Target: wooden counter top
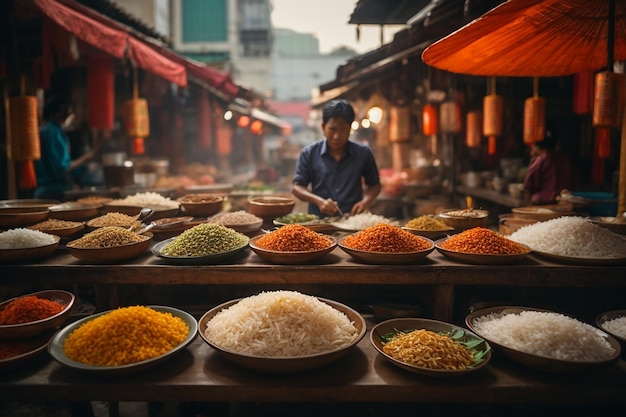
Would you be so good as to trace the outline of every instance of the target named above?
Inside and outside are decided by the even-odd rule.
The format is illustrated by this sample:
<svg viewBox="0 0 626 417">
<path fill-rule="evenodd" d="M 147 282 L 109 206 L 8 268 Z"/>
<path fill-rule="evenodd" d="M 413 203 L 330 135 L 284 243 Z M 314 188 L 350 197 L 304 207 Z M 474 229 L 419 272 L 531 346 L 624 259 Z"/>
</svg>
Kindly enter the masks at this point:
<svg viewBox="0 0 626 417">
<path fill-rule="evenodd" d="M 331 401 L 431 402 L 500 403 L 530 402 L 537 403 L 607 403 L 626 404 L 626 363 L 622 360 L 597 369 L 574 375 L 553 375 L 522 367 L 495 353 L 490 363 L 480 371 L 460 377 L 434 378 L 410 373 L 398 368 L 379 356 L 370 343 L 369 332 L 356 348 L 337 361 L 323 368 L 291 375 L 268 375 L 241 368 L 221 357 L 198 337 L 189 347 L 167 361 L 135 375 L 103 377 L 64 367 L 48 357 L 23 368 L 0 374 L 0 399 L 15 401 L 75 401 L 92 400 L 115 401 L 258 401 L 264 402 Z"/>
</svg>

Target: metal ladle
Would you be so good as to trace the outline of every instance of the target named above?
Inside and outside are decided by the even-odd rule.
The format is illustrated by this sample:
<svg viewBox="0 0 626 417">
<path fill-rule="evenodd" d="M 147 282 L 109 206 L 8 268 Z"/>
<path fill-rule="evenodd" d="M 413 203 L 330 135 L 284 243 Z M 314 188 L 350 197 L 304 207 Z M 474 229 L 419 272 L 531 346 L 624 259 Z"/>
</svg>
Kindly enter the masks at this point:
<svg viewBox="0 0 626 417">
<path fill-rule="evenodd" d="M 143 207 L 145 208 L 142 208 L 137 218 L 136 222 L 139 222 L 141 228 L 141 223 L 148 218 L 154 213 L 154 209 L 147 207 Z M 136 223 L 135 223 L 127 230 L 132 231 L 136 228 Z"/>
</svg>

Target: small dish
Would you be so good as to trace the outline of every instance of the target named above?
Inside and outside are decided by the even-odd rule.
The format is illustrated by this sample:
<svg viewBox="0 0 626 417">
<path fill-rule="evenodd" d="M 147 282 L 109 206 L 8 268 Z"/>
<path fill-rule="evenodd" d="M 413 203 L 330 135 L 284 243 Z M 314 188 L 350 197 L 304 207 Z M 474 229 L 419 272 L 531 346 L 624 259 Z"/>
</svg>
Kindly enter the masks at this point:
<svg viewBox="0 0 626 417">
<path fill-rule="evenodd" d="M 540 221 L 545 221 L 564 216 L 570 216 L 575 215 L 575 212 L 566 207 L 561 206 L 557 204 L 551 204 L 553 205 L 536 206 L 516 207 L 511 209 L 512 213 L 518 214 L 520 216 L 529 218 Z"/>
<path fill-rule="evenodd" d="M 96 248 L 82 248 L 73 246 L 73 241 L 66 244 L 66 248 L 69 253 L 80 260 L 97 263 L 112 263 L 121 261 L 131 259 L 143 253 L 149 248 L 151 240 L 153 236 L 150 232 L 142 235 L 142 240 L 136 243 L 112 247 Z"/>
<path fill-rule="evenodd" d="M 27 248 L 0 249 L 0 263 L 6 264 L 13 263 L 17 263 L 36 260 L 43 259 L 51 255 L 59 245 L 61 237 L 57 235 L 52 235 L 56 241 L 52 244 L 35 247 Z"/>
<path fill-rule="evenodd" d="M 463 375 L 474 372 L 482 368 L 490 361 L 491 355 L 491 349 L 486 340 L 466 329 L 452 324 L 440 321 L 418 318 L 397 318 L 384 321 L 373 327 L 370 333 L 370 341 L 379 354 L 396 366 L 413 373 L 432 376 L 456 376 Z M 470 351 L 474 356 L 474 363 L 465 369 L 457 370 L 434 369 L 410 364 L 397 359 L 386 353 L 383 348 L 386 336 L 396 333 L 422 329 L 438 333 L 443 333 L 452 337 L 459 342 L 466 343 L 470 343 L 471 348 Z"/>
<path fill-rule="evenodd" d="M 602 313 L 596 317 L 596 323 L 600 329 L 612 336 L 619 341 L 621 348 L 621 354 L 624 359 L 626 356 L 626 338 L 623 334 L 619 335 L 612 331 L 607 328 L 607 322 L 616 319 L 620 319 L 625 320 L 622 318 L 626 317 L 626 310 L 613 310 Z"/>
<path fill-rule="evenodd" d="M 220 212 L 222 209 L 225 198 L 218 195 L 206 193 L 199 193 L 197 194 L 187 194 L 177 199 L 181 206 L 181 211 L 185 214 L 197 217 L 208 217 Z"/>
<path fill-rule="evenodd" d="M 327 365 L 341 358 L 359 343 L 366 333 L 366 321 L 358 312 L 343 304 L 323 298 L 318 299 L 345 314 L 358 330 L 358 336 L 349 344 L 331 351 L 312 355 L 292 357 L 285 356 L 273 357 L 268 357 L 248 355 L 222 348 L 208 340 L 204 333 L 208 322 L 219 312 L 237 303 L 240 299 L 228 301 L 213 308 L 203 315 L 198 322 L 198 327 L 201 338 L 219 354 L 229 361 L 246 368 L 266 373 L 277 374 L 287 374 L 310 370 Z"/>
<path fill-rule="evenodd" d="M 177 238 L 173 237 L 155 244 L 152 249 L 152 253 L 156 256 L 167 261 L 169 263 L 181 265 L 217 264 L 226 261 L 246 249 L 248 242 L 240 246 L 229 251 L 199 256 L 177 256 L 167 255 L 162 252 L 164 248 Z"/>
<path fill-rule="evenodd" d="M 138 215 L 144 206 L 138 206 L 120 205 L 113 202 L 109 202 L 104 204 L 104 210 L 107 212 L 118 212 L 132 216 Z M 154 210 L 154 211 L 150 218 L 153 220 L 162 218 L 167 217 L 173 217 L 178 213 L 179 209 L 178 207 L 161 206 L 155 205 L 145 206 Z"/>
<path fill-rule="evenodd" d="M 34 230 L 38 230 L 42 232 L 58 236 L 62 238 L 66 238 L 71 236 L 79 232 L 85 228 L 85 222 L 73 222 L 75 224 L 64 227 L 52 228 L 44 229 L 38 228 L 36 224 L 27 228 Z"/>
<path fill-rule="evenodd" d="M 622 235 L 626 235 L 626 222 L 618 222 L 618 217 L 606 216 L 597 216 L 595 217 L 591 217 L 590 220 L 593 223 L 604 228 L 608 229 L 614 233 Z"/>
<path fill-rule="evenodd" d="M 454 233 L 455 229 L 451 227 L 445 229 L 437 230 L 431 230 L 417 229 L 411 228 L 404 226 L 402 229 L 414 234 L 431 239 L 433 239 L 448 235 Z"/>
<path fill-rule="evenodd" d="M 517 314 L 526 311 L 532 311 L 553 313 L 552 311 L 543 309 L 525 307 L 509 306 L 496 306 L 487 308 L 472 312 L 466 317 L 465 322 L 469 329 L 489 342 L 496 350 L 513 361 L 530 368 L 550 373 L 565 374 L 583 371 L 613 362 L 620 356 L 621 347 L 618 341 L 613 337 L 603 332 L 606 336 L 606 340 L 614 350 L 614 354 L 610 357 L 604 360 L 592 361 L 585 361 L 563 360 L 524 352 L 501 344 L 496 342 L 482 334 L 475 326 L 475 322 L 482 317 L 492 314 L 498 315 Z"/>
<path fill-rule="evenodd" d="M 6 325 L 0 325 L 0 340 L 11 339 L 24 339 L 40 335 L 49 331 L 54 330 L 63 324 L 71 313 L 75 301 L 75 297 L 72 293 L 61 290 L 45 290 L 20 296 L 21 297 L 32 296 L 56 302 L 64 306 L 63 310 L 52 316 L 44 319 L 26 323 Z M 15 297 L 0 303 L 0 310 L 2 310 L 9 304 L 19 297 Z"/>
<path fill-rule="evenodd" d="M 357 250 L 344 245 L 344 241 L 347 236 L 344 236 L 338 240 L 338 246 L 345 252 L 357 260 L 370 264 L 405 264 L 419 262 L 429 255 L 435 248 L 434 242 L 429 239 L 424 237 L 430 244 L 429 248 L 421 251 L 407 252 L 372 252 Z"/>
<path fill-rule="evenodd" d="M 460 231 L 461 231 L 477 227 L 487 227 L 489 213 L 487 210 L 473 209 L 468 210 L 450 209 L 449 210 L 445 210 L 438 213 L 437 218 L 448 226 Z"/>
<path fill-rule="evenodd" d="M 272 263 L 279 264 L 301 264 L 316 261 L 332 251 L 337 245 L 337 240 L 331 236 L 326 236 L 331 243 L 327 248 L 311 251 L 298 251 L 292 252 L 267 250 L 256 245 L 256 242 L 263 236 L 261 235 L 250 238 L 249 246 L 259 257 Z"/>
<path fill-rule="evenodd" d="M 435 247 L 440 253 L 449 258 L 463 263 L 481 265 L 508 265 L 518 263 L 527 257 L 531 252 L 530 247 L 526 252 L 518 254 L 479 254 L 454 251 L 442 248 L 441 245 L 447 238 L 443 238 L 435 241 Z"/>
<path fill-rule="evenodd" d="M 91 365 L 75 361 L 66 356 L 63 348 L 65 341 L 71 333 L 85 323 L 111 311 L 107 311 L 86 317 L 70 324 L 57 332 L 50 341 L 48 347 L 48 351 L 55 360 L 65 366 L 81 371 L 89 372 L 97 374 L 110 375 L 124 375 L 136 373 L 159 364 L 165 361 L 188 346 L 196 337 L 198 328 L 196 319 L 190 314 L 182 310 L 170 307 L 162 306 L 147 306 L 156 311 L 164 313 L 169 313 L 183 320 L 189 329 L 187 336 L 178 346 L 164 354 L 157 357 L 132 364 L 117 366 L 99 366 Z"/>
</svg>

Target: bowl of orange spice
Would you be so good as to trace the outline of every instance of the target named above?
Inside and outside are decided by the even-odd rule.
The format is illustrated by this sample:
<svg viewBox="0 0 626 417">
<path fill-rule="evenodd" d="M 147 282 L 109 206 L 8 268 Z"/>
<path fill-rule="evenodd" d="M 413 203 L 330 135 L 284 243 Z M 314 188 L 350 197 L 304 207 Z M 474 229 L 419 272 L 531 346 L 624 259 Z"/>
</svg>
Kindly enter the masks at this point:
<svg viewBox="0 0 626 417">
<path fill-rule="evenodd" d="M 76 297 L 70 292 L 59 290 L 46 290 L 13 298 L 0 303 L 0 340 L 17 339 L 23 339 L 33 337 L 59 328 L 66 320 L 71 312 Z"/>
<path fill-rule="evenodd" d="M 415 235 L 397 226 L 384 223 L 380 223 L 364 229 L 359 232 L 341 238 L 338 243 L 339 247 L 353 258 L 362 262 L 373 264 L 400 264 L 413 263 L 421 260 L 434 250 L 434 242 L 426 237 Z"/>
<path fill-rule="evenodd" d="M 313 231 L 306 227 L 298 224 L 288 224 L 268 233 L 251 238 L 249 245 L 252 250 L 261 258 L 270 262 L 280 264 L 296 264 L 305 263 L 317 260 L 332 251 L 338 243 L 334 237 L 326 235 Z"/>
<path fill-rule="evenodd" d="M 476 227 L 446 238 L 441 239 L 435 242 L 435 246 L 440 253 L 451 259 L 465 263 L 487 265 L 494 265 L 511 264 L 519 262 L 529 255 L 531 250 L 528 246 L 518 243 L 498 233 L 486 228 L 480 227 Z"/>
</svg>

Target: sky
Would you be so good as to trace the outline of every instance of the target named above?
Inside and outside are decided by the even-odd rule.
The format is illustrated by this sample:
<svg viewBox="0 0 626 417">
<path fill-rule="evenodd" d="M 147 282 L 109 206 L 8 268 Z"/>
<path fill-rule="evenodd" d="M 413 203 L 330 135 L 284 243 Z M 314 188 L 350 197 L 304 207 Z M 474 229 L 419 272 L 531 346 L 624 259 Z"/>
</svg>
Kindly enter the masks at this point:
<svg viewBox="0 0 626 417">
<path fill-rule="evenodd" d="M 361 36 L 360 41 L 356 41 L 356 25 L 347 23 L 357 4 L 357 0 L 271 0 L 273 5 L 272 18 L 273 25 L 278 28 L 287 28 L 302 33 L 310 33 L 315 35 L 319 41 L 321 53 L 328 53 L 340 46 L 347 46 L 361 54 L 376 49 L 381 46 L 380 41 L 380 28 L 375 25 L 366 25 L 361 27 Z M 388 43 L 393 40 L 393 33 L 402 27 L 397 26 L 384 30 L 384 43 Z"/>
</svg>

